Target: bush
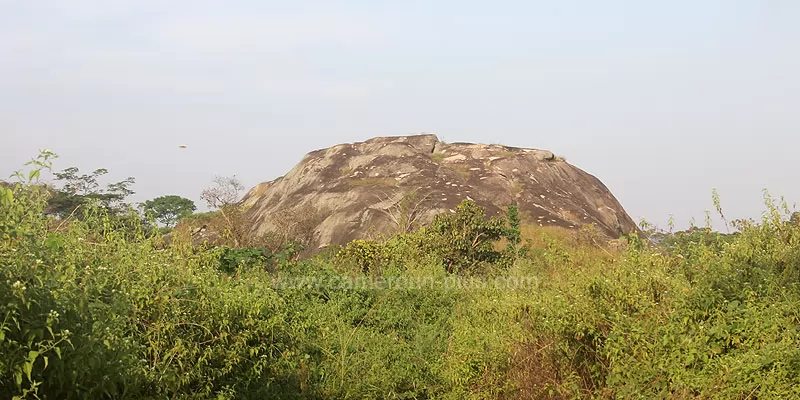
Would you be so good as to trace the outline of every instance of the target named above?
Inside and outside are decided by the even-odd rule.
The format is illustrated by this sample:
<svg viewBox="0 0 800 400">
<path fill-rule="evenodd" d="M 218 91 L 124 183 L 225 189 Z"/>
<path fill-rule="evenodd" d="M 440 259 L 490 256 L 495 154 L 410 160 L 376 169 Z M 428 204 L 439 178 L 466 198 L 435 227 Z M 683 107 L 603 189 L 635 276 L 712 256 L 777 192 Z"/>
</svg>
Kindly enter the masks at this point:
<svg viewBox="0 0 800 400">
<path fill-rule="evenodd" d="M 624 251 L 602 248 L 590 229 L 577 233 L 520 225 L 512 207 L 505 218 L 486 219 L 482 209 L 465 202 L 454 213 L 438 216 L 432 225 L 382 241 L 354 241 L 333 254 L 298 261 L 299 248 L 288 246 L 276 252 L 260 247 L 195 247 L 178 237 L 167 246 L 137 218 L 125 218 L 103 207 L 86 207 L 81 218 L 56 221 L 45 212 L 49 192 L 35 181 L 39 170 L 49 167 L 50 155 L 45 152 L 18 184 L 0 185 L 0 394 L 19 399 L 267 398 L 800 398 L 800 228 L 783 208 L 770 204 L 762 221 L 739 222 L 737 235 L 724 236 L 705 231 L 667 238 L 664 246 L 653 246 L 633 235 Z"/>
<path fill-rule="evenodd" d="M 266 248 L 236 248 L 222 247 L 218 249 L 221 253 L 219 261 L 218 269 L 223 272 L 231 273 L 243 269 L 255 269 L 268 270 L 273 269 L 280 264 L 286 264 L 294 262 L 298 253 L 302 248 L 297 245 L 289 243 L 285 248 L 274 252 Z"/>
<path fill-rule="evenodd" d="M 412 233 L 398 235 L 386 241 L 356 240 L 345 246 L 338 254 L 339 259 L 365 273 L 393 266 L 402 268 L 404 264 L 411 260 L 434 260 L 444 265 L 448 273 L 475 273 L 497 267 L 506 269 L 515 258 L 519 250 L 516 246 L 521 242 L 518 216 L 515 205 L 509 209 L 510 219 L 503 217 L 486 218 L 485 209 L 476 205 L 473 201 L 465 200 L 451 213 L 438 214 L 429 226 Z M 501 240 L 506 240 L 508 244 L 506 251 L 495 249 Z"/>
</svg>

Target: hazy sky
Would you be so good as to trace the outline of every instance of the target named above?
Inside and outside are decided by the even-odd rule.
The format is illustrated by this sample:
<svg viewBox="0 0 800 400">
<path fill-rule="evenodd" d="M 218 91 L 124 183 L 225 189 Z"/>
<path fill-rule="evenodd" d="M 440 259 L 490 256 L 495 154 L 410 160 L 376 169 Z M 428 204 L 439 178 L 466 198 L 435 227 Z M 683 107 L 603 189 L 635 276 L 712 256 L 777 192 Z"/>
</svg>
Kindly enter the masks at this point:
<svg viewBox="0 0 800 400">
<path fill-rule="evenodd" d="M 0 175 L 6 176 L 44 147 L 62 155 L 55 167 L 108 168 L 113 181 L 135 175 L 138 201 L 170 193 L 196 199 L 215 174 L 239 176 L 248 187 L 284 174 L 311 150 L 377 136 L 436 132 L 442 140 L 495 143 L 552 150 L 604 181 L 632 216 L 664 225 L 670 213 L 684 226 L 693 215 L 700 221 L 711 204 L 711 189 L 717 186 L 728 217 L 760 217 L 763 187 L 793 203 L 800 200 L 800 2 L 793 0 L 688 0 L 414 1 L 354 0 L 350 1 L 0 0 Z"/>
</svg>

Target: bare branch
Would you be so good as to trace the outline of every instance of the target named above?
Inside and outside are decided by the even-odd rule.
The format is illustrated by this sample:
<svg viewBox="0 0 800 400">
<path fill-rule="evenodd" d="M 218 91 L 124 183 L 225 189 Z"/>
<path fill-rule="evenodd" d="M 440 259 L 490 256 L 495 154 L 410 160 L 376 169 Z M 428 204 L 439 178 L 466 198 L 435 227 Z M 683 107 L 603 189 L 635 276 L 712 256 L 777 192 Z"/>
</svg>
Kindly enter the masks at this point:
<svg viewBox="0 0 800 400">
<path fill-rule="evenodd" d="M 223 207 L 235 204 L 240 200 L 241 193 L 244 189 L 243 185 L 235 176 L 229 177 L 215 176 L 213 180 L 212 186 L 202 191 L 201 195 L 201 199 L 205 201 L 210 208 L 219 209 Z"/>
<path fill-rule="evenodd" d="M 397 226 L 397 233 L 410 233 L 418 226 L 420 221 L 424 214 L 425 209 L 422 205 L 431 197 L 431 192 L 423 196 L 419 196 L 416 191 L 404 193 L 395 193 L 391 195 L 383 192 L 383 197 L 376 195 L 381 203 L 390 203 L 391 205 L 386 208 L 375 208 L 379 211 L 385 214 Z"/>
</svg>

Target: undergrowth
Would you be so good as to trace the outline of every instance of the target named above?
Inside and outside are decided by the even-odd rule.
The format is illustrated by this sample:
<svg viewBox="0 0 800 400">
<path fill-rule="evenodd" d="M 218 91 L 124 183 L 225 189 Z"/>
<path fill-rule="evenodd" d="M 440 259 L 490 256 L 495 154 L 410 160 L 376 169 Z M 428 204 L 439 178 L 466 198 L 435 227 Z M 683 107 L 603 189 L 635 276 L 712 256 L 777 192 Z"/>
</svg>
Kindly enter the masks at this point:
<svg viewBox="0 0 800 400">
<path fill-rule="evenodd" d="M 738 222 L 736 235 L 723 235 L 704 229 L 671 236 L 657 246 L 633 234 L 622 249 L 607 248 L 591 228 L 576 232 L 520 225 L 513 208 L 506 216 L 488 220 L 481 209 L 470 202 L 419 230 L 378 241 L 357 241 L 337 251 L 298 261 L 296 249 L 197 247 L 179 237 L 167 244 L 128 217 L 88 206 L 80 218 L 58 221 L 44 215 L 48 195 L 35 184 L 39 171 L 49 167 L 51 154 L 33 161 L 31 172 L 17 175 L 21 183 L 0 187 L 0 393 L 18 399 L 265 398 L 455 398 L 680 398 L 800 398 L 800 292 L 800 224 L 790 221 L 787 209 L 769 199 L 762 221 Z"/>
</svg>

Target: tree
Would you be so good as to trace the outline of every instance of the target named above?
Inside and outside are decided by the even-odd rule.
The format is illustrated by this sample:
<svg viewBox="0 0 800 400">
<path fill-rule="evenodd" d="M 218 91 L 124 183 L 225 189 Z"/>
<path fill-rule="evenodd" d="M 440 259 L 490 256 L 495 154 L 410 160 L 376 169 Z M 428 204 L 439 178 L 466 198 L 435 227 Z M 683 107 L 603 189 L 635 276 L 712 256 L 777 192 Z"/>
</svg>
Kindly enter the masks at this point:
<svg viewBox="0 0 800 400">
<path fill-rule="evenodd" d="M 170 228 L 174 227 L 179 219 L 192 214 L 196 209 L 194 202 L 189 199 L 174 195 L 162 196 L 146 201 L 142 205 L 142 209 L 147 216 L 152 216 L 160 223 Z"/>
<path fill-rule="evenodd" d="M 268 218 L 273 227 L 273 231 L 267 232 L 259 237 L 254 235 L 252 239 L 269 248 L 273 251 L 278 251 L 292 245 L 299 245 L 300 248 L 310 250 L 312 245 L 318 237 L 317 229 L 319 225 L 325 218 L 325 213 L 312 205 L 307 204 L 287 209 L 281 210 L 272 214 Z M 249 230 L 252 234 L 252 224 Z"/>
<path fill-rule="evenodd" d="M 236 204 L 239 200 L 244 187 L 242 183 L 234 176 L 230 177 L 215 176 L 212 182 L 212 186 L 202 191 L 201 197 L 207 204 L 210 208 L 219 209 Z"/>
<path fill-rule="evenodd" d="M 78 167 L 71 167 L 59 172 L 54 172 L 55 181 L 61 182 L 61 188 L 54 187 L 45 212 L 63 218 L 67 218 L 78 208 L 83 205 L 94 202 L 110 211 L 117 211 L 126 208 L 125 198 L 135 193 L 131 188 L 135 181 L 134 177 L 129 177 L 119 182 L 108 184 L 105 189 L 101 188 L 98 179 L 109 172 L 105 168 L 97 169 L 89 174 L 80 174 Z"/>
<path fill-rule="evenodd" d="M 202 191 L 201 197 L 211 209 L 217 209 L 225 222 L 227 233 L 233 243 L 234 247 L 242 247 L 245 242 L 249 227 L 244 216 L 244 211 L 242 206 L 238 202 L 244 187 L 242 183 L 235 177 L 228 177 L 216 176 L 213 180 L 212 186 Z"/>
<path fill-rule="evenodd" d="M 519 231 L 517 226 L 509 226 L 507 217 L 494 217 L 487 219 L 485 208 L 478 206 L 474 201 L 464 200 L 456 208 L 454 213 L 444 213 L 436 216 L 426 232 L 428 236 L 426 242 L 432 251 L 441 253 L 444 264 L 448 272 L 456 272 L 466 270 L 474 270 L 482 263 L 496 263 L 502 261 L 504 253 L 494 249 L 494 243 L 505 238 L 514 243 Z"/>
<path fill-rule="evenodd" d="M 420 196 L 415 192 L 410 192 L 406 193 L 396 193 L 392 195 L 385 194 L 379 197 L 381 202 L 392 204 L 387 208 L 378 210 L 383 212 L 396 226 L 396 233 L 401 234 L 410 233 L 419 227 L 421 219 L 423 218 L 428 210 L 425 203 L 430 199 L 430 192 L 424 196 Z"/>
</svg>

